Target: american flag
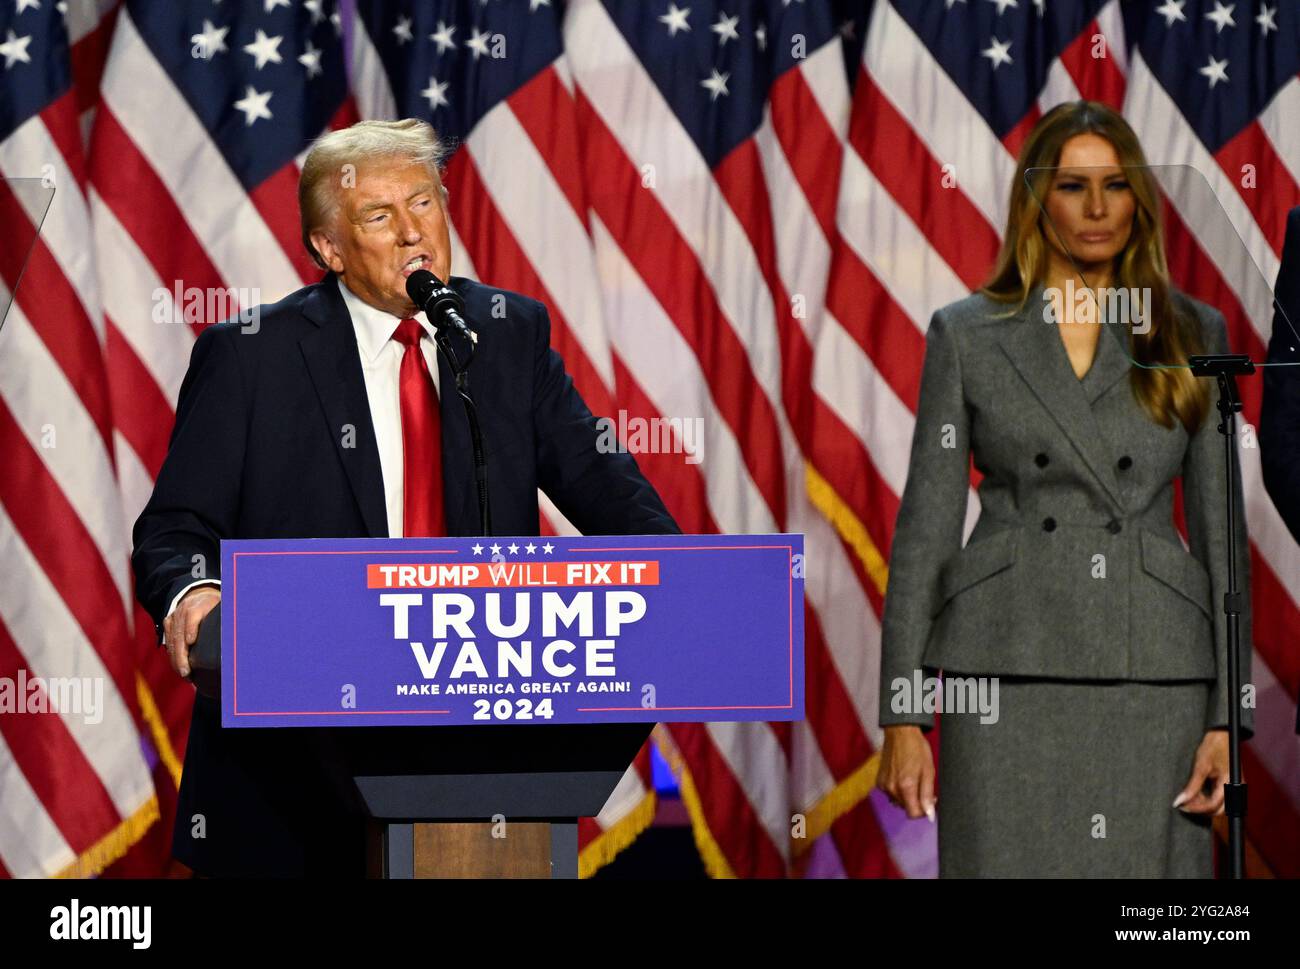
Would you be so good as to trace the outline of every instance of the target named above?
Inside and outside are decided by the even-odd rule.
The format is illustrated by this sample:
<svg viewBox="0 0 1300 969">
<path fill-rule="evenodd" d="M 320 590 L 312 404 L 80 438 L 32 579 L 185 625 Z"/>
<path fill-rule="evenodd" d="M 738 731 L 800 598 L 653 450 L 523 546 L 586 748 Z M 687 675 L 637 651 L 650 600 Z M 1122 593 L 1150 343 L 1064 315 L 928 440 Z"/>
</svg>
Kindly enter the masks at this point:
<svg viewBox="0 0 1300 969">
<path fill-rule="evenodd" d="M 704 419 L 704 461 L 692 465 L 679 452 L 637 456 L 685 532 L 794 530 L 807 536 L 807 720 L 797 724 L 664 725 L 655 738 L 677 775 L 702 858 L 713 876 L 931 876 L 936 870 L 934 828 L 905 818 L 871 792 L 881 734 L 875 721 L 881 613 L 895 513 L 904 486 L 927 322 L 934 310 L 980 286 L 994 261 L 1019 144 L 1044 109 L 1081 96 L 1124 107 L 1154 163 L 1191 163 L 1207 173 L 1264 274 L 1275 276 L 1285 211 L 1300 200 L 1300 102 L 1300 12 L 1281 3 L 1085 0 L 384 0 L 0 1 L 0 175 L 52 178 L 56 197 L 0 338 L 0 675 L 103 675 L 115 699 L 98 727 L 46 715 L 0 716 L 0 862 L 8 875 L 138 873 L 164 859 L 191 698 L 152 650 L 153 628 L 130 598 L 127 533 L 161 464 L 194 334 L 232 309 L 173 313 L 177 293 L 226 291 L 237 300 L 271 301 L 319 277 L 299 245 L 295 187 L 300 159 L 314 136 L 362 117 L 426 117 L 454 149 L 447 163 L 455 272 L 530 294 L 548 304 L 555 345 L 595 413 Z M 1300 680 L 1300 556 L 1263 491 L 1256 455 L 1243 453 L 1253 556 L 1257 736 L 1247 750 L 1252 866 L 1259 872 L 1300 875 L 1300 749 L 1288 727 Z M 581 824 L 581 870 L 589 875 L 638 835 L 655 813 L 645 750 L 600 815 Z M 1262 356 L 1269 313 L 1232 302 L 1239 280 L 1214 276 L 1214 238 L 1178 250 L 1209 265 L 1203 293 L 1227 313 L 1238 348 Z M 22 255 L 0 242 L 0 280 L 12 290 Z M 9 225 L 32 221 L 16 194 L 0 189 Z M 1248 422 L 1258 418 L 1257 387 L 1243 382 Z M 572 529 L 542 496 L 548 529 Z M 1245 164 L 1258 171 L 1258 189 L 1241 187 Z"/>
</svg>

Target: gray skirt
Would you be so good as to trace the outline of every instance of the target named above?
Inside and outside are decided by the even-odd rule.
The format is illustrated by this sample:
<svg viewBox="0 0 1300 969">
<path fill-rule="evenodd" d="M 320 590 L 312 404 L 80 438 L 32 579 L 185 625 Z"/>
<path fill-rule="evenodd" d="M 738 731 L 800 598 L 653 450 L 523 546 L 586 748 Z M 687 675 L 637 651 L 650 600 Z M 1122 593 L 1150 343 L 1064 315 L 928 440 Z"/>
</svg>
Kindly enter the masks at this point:
<svg viewBox="0 0 1300 969">
<path fill-rule="evenodd" d="M 1190 777 L 1195 752 L 1203 737 L 1209 682 L 1162 683 L 1057 681 L 999 677 L 998 721 L 982 725 L 978 713 L 942 713 L 940 723 L 937 808 L 940 877 L 1075 877 L 1208 878 L 1213 876 L 1213 834 L 1209 817 L 1185 814 L 1171 805 Z"/>
</svg>

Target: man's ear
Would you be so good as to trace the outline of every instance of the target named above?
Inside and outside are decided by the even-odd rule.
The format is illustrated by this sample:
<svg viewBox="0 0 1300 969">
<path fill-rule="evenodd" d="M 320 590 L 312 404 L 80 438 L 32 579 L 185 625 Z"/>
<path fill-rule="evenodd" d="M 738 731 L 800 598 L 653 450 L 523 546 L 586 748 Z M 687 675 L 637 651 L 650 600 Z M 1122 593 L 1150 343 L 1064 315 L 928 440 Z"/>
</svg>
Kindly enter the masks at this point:
<svg viewBox="0 0 1300 969">
<path fill-rule="evenodd" d="M 341 273 L 343 269 L 343 263 L 338 248 L 328 234 L 322 229 L 311 230 L 310 238 L 313 245 L 329 269 L 336 273 Z"/>
</svg>

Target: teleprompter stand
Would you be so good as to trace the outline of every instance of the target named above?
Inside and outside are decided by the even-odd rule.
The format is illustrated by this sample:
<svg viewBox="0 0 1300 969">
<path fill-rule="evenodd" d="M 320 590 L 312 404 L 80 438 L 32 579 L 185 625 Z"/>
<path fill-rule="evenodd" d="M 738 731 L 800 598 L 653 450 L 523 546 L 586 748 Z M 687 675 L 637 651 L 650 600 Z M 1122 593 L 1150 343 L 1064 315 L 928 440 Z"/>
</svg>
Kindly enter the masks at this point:
<svg viewBox="0 0 1300 969">
<path fill-rule="evenodd" d="M 1240 620 L 1244 600 L 1237 586 L 1236 557 L 1236 492 L 1237 470 L 1236 414 L 1241 411 L 1242 405 L 1235 376 L 1255 374 L 1255 365 L 1246 354 L 1192 355 L 1188 360 L 1194 376 L 1216 378 L 1219 389 L 1218 409 L 1221 417 L 1218 429 L 1225 441 L 1226 493 L 1226 544 L 1228 587 L 1224 595 L 1223 609 L 1226 615 L 1229 737 L 1229 779 L 1225 786 L 1225 813 L 1228 818 L 1232 879 L 1243 879 L 1245 870 L 1244 836 L 1248 789 L 1242 780 L 1240 754 L 1241 733 Z"/>
</svg>

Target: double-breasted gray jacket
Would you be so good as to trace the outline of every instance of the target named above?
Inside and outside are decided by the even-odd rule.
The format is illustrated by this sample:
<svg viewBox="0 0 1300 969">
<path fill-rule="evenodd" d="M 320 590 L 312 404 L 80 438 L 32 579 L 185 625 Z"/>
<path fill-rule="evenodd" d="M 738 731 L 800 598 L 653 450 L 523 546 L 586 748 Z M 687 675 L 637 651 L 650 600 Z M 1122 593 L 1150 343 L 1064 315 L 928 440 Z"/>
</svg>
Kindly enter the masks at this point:
<svg viewBox="0 0 1300 969">
<path fill-rule="evenodd" d="M 932 723 L 932 715 L 893 708 L 894 682 L 931 668 L 960 673 L 1110 681 L 1213 680 L 1205 726 L 1227 726 L 1226 619 L 1221 607 L 1227 586 L 1224 445 L 1218 430 L 1217 385 L 1212 384 L 1210 413 L 1196 434 L 1189 436 L 1180 422 L 1166 429 L 1150 419 L 1131 393 L 1123 328 L 1105 324 L 1090 371 L 1077 379 L 1056 326 L 1043 322 L 1042 287 L 1035 289 L 1020 311 L 977 294 L 938 310 L 930 323 L 908 476 L 893 541 L 882 629 L 881 724 Z M 1241 625 L 1243 683 L 1250 681 L 1249 543 L 1237 475 L 1237 579 L 1245 604 Z M 1220 312 L 1176 293 L 1201 324 L 1208 352 L 1227 352 L 1226 326 Z M 982 511 L 967 544 L 961 545 L 972 457 L 983 477 L 978 490 Z M 1174 479 L 1181 474 L 1189 550 L 1185 550 L 1173 522 Z M 1248 708 L 1242 721 L 1248 732 L 1254 724 Z"/>
</svg>

